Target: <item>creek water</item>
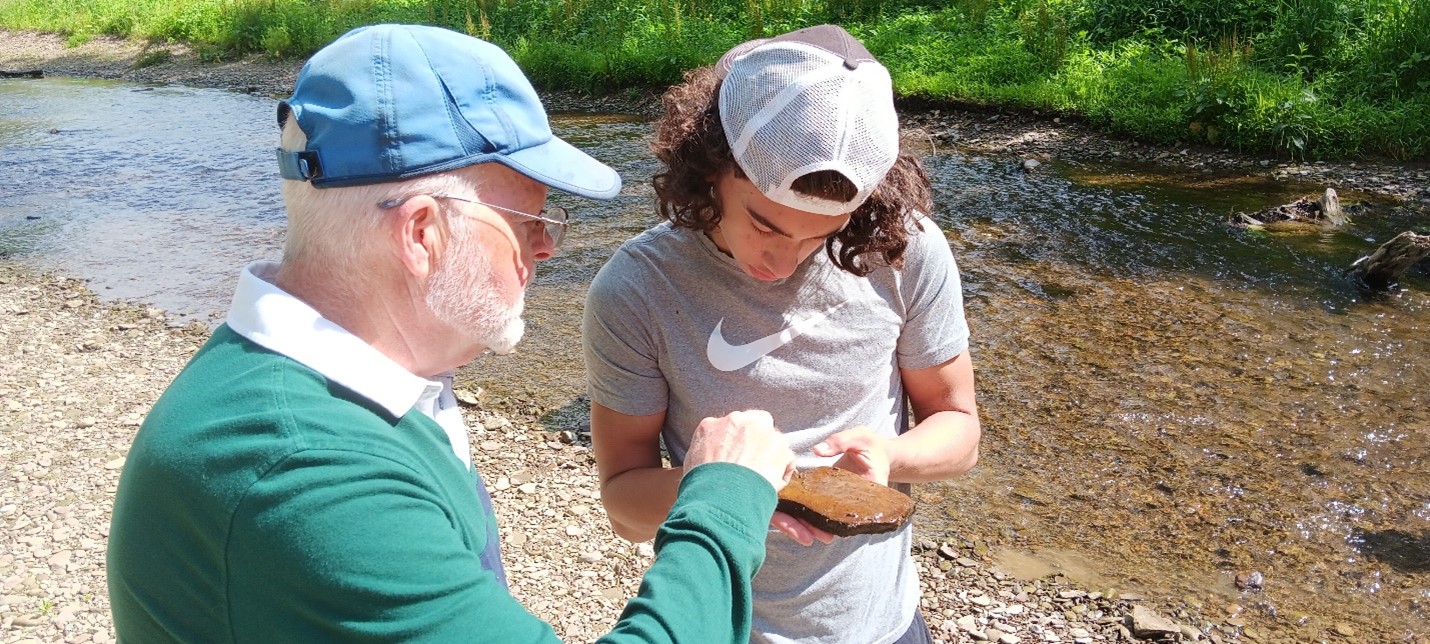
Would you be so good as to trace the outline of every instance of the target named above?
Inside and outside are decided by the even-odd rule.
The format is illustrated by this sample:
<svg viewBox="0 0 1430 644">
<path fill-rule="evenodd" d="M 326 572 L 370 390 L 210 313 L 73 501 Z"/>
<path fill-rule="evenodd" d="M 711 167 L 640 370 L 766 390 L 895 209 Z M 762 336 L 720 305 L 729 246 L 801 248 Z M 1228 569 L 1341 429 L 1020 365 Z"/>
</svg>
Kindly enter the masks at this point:
<svg viewBox="0 0 1430 644">
<path fill-rule="evenodd" d="M 1430 227 L 1430 212 L 1342 191 L 1342 202 L 1361 204 L 1349 226 L 1337 232 L 1251 233 L 1223 224 L 1229 214 L 1283 203 L 1322 188 L 1233 174 L 1192 173 L 1148 166 L 1055 162 L 1025 174 L 1014 157 L 981 156 L 956 150 L 929 151 L 924 161 L 937 189 L 936 218 L 956 253 L 963 275 L 984 430 L 981 465 L 961 480 L 917 488 L 921 537 L 970 541 L 1013 574 L 1030 577 L 1058 573 L 1097 589 L 1189 602 L 1211 619 L 1234 617 L 1293 641 L 1312 641 L 1342 623 L 1370 642 L 1430 634 L 1430 283 L 1423 265 L 1387 296 L 1367 297 L 1340 277 L 1345 266 L 1403 229 Z M 0 82 L 0 254 L 86 279 L 102 297 L 151 303 L 184 320 L 217 323 L 242 263 L 280 254 L 283 218 L 271 154 L 275 139 L 274 100 L 218 91 L 59 79 Z M 529 335 L 516 356 L 487 358 L 461 371 L 464 383 L 485 388 L 487 402 L 530 417 L 548 429 L 581 429 L 586 411 L 578 327 L 586 284 L 617 244 L 656 222 L 648 180 L 657 167 L 646 150 L 647 122 L 612 115 L 556 115 L 557 133 L 616 167 L 627 180 L 623 193 L 608 204 L 560 198 L 577 220 L 559 257 L 544 264 L 528 296 Z M 1238 588 L 1234 578 L 1260 572 L 1261 587 Z"/>
</svg>

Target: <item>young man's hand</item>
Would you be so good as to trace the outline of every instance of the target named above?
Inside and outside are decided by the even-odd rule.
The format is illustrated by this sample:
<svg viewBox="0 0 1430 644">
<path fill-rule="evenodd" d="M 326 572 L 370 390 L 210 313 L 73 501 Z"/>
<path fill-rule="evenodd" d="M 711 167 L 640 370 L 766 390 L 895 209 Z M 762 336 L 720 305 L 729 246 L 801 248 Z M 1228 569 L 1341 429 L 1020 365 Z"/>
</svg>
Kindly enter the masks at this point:
<svg viewBox="0 0 1430 644">
<path fill-rule="evenodd" d="M 888 439 L 876 435 L 869 427 L 859 426 L 835 434 L 813 447 L 813 451 L 816 455 L 825 457 L 843 454 L 832 466 L 850 471 L 867 479 L 887 486 L 890 474 L 891 462 L 886 446 Z"/>
<path fill-rule="evenodd" d="M 780 531 L 804 546 L 811 546 L 816 540 L 825 544 L 832 543 L 836 536 L 815 527 L 807 522 L 783 512 L 775 511 L 771 521 L 771 526 Z"/>
</svg>

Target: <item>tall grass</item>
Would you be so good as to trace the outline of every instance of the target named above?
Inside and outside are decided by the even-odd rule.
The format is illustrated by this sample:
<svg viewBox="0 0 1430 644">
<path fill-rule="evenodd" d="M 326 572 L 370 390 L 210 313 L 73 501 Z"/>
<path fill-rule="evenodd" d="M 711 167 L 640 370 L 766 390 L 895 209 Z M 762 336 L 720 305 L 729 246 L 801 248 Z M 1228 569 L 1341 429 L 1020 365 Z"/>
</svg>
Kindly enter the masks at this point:
<svg viewBox="0 0 1430 644">
<path fill-rule="evenodd" d="M 258 51 L 275 58 L 303 57 L 354 26 L 387 21 L 442 25 L 489 39 L 507 48 L 539 86 L 599 92 L 676 82 L 685 70 L 710 63 L 735 43 L 823 22 L 838 22 L 860 37 L 892 71 L 898 93 L 927 99 L 1076 113 L 1112 131 L 1161 142 L 1198 142 L 1286 157 L 1315 158 L 1376 155 L 1428 159 L 1430 156 L 1430 0 L 0 0 L 0 27 L 60 32 L 76 43 L 97 34 L 189 43 L 208 59 L 222 59 Z"/>
</svg>

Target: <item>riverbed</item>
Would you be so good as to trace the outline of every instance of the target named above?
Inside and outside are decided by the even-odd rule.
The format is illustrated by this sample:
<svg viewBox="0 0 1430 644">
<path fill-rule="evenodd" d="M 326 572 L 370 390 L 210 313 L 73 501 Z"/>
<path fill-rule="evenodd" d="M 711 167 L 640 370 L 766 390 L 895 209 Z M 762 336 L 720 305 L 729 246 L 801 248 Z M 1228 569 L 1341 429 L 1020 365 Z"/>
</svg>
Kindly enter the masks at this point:
<svg viewBox="0 0 1430 644">
<path fill-rule="evenodd" d="M 1389 295 L 1371 297 L 1341 277 L 1345 266 L 1399 231 L 1430 226 L 1425 207 L 1341 185 L 1342 201 L 1356 206 L 1352 224 L 1340 231 L 1257 233 L 1226 224 L 1234 213 L 1283 203 L 1326 187 L 1311 175 L 1283 177 L 1216 166 L 1055 158 L 1027 172 L 1022 154 L 973 146 L 928 148 L 923 160 L 938 189 L 934 219 L 945 232 L 962 269 L 985 435 L 980 467 L 960 481 L 919 487 L 919 529 L 925 535 L 959 541 L 1029 578 L 1060 573 L 1081 583 L 1200 606 L 1209 620 L 1236 620 L 1297 640 L 1318 638 L 1344 623 L 1369 636 L 1397 639 L 1430 632 L 1430 365 L 1430 279 L 1422 265 Z M 252 259 L 278 256 L 283 216 L 270 166 L 275 129 L 271 97 L 212 90 L 64 79 L 0 84 L 0 254 L 85 279 L 102 297 L 156 304 L 180 323 L 217 323 L 239 266 Z M 657 221 L 648 182 L 656 167 L 644 145 L 650 127 L 641 117 L 568 113 L 552 118 L 559 133 L 616 167 L 627 180 L 621 196 L 606 204 L 564 199 L 576 222 L 560 257 L 544 265 L 528 299 L 530 333 L 518 356 L 488 358 L 461 372 L 465 384 L 485 390 L 484 401 L 552 431 L 583 429 L 586 406 L 577 327 L 587 282 L 617 244 Z"/>
</svg>

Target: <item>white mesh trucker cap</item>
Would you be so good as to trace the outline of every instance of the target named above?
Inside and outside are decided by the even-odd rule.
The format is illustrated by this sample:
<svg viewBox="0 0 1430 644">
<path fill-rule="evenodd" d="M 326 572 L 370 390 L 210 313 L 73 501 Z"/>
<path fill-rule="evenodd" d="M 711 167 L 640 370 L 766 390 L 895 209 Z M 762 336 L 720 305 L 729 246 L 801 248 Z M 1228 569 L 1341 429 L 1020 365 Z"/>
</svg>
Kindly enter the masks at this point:
<svg viewBox="0 0 1430 644">
<path fill-rule="evenodd" d="M 768 39 L 749 41 L 729 50 L 716 65 L 716 73 L 724 79 L 719 94 L 719 112 L 735 161 L 763 195 L 777 203 L 803 211 L 833 216 L 848 213 L 861 206 L 897 160 L 899 148 L 898 119 L 894 108 L 891 77 L 860 42 L 837 25 L 818 25 Z M 859 191 L 851 200 L 844 202 L 801 195 L 790 188 L 803 175 L 831 169 L 848 178 Z"/>
</svg>

